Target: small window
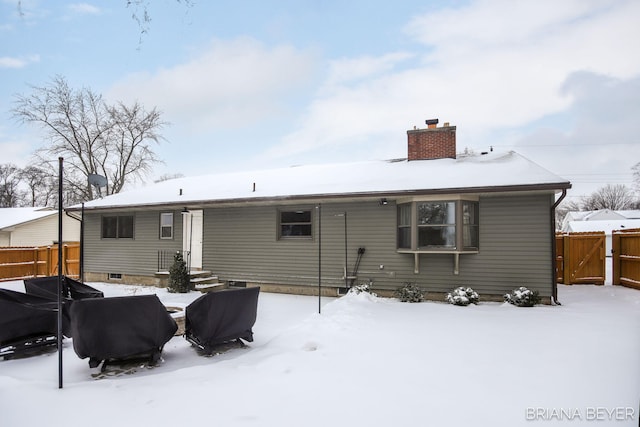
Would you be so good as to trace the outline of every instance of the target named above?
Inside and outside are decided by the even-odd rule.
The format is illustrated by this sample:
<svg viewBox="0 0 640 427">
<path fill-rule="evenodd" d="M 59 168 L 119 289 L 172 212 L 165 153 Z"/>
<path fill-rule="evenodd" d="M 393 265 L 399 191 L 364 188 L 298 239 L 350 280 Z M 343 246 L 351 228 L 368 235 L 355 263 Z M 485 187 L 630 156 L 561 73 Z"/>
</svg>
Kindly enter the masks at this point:
<svg viewBox="0 0 640 427">
<path fill-rule="evenodd" d="M 478 203 L 466 201 L 462 201 L 462 211 L 463 233 L 463 247 L 465 250 L 478 249 L 479 245 L 479 224 Z"/>
<path fill-rule="evenodd" d="M 108 279 L 111 280 L 122 280 L 122 274 L 120 273 L 108 273 Z"/>
<path fill-rule="evenodd" d="M 134 219 L 133 215 L 124 215 L 120 216 L 106 216 L 102 217 L 102 238 L 133 238 L 134 232 Z"/>
<path fill-rule="evenodd" d="M 311 210 L 299 210 L 295 211 L 279 211 L 279 238 L 310 238 L 312 234 Z"/>
<path fill-rule="evenodd" d="M 409 202 L 409 204 L 402 204 L 398 205 L 398 248 L 409 249 L 411 248 L 411 216 L 412 206 Z"/>
<path fill-rule="evenodd" d="M 173 239 L 173 213 L 160 213 L 160 239 Z"/>
</svg>

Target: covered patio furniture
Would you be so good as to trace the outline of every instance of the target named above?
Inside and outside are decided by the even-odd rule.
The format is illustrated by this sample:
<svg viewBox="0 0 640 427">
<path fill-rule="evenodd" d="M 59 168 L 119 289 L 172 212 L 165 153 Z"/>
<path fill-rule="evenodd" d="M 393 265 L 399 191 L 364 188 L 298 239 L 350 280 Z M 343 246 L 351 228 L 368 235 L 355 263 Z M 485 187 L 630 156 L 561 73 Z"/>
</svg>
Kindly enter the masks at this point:
<svg viewBox="0 0 640 427">
<path fill-rule="evenodd" d="M 62 276 L 62 296 L 63 334 L 67 337 L 71 338 L 70 321 L 70 308 L 74 300 L 90 298 L 103 298 L 104 296 L 102 292 L 90 286 L 66 276 Z M 48 276 L 28 279 L 23 280 L 25 288 L 27 294 L 45 298 L 51 301 L 57 302 L 57 296 L 58 276 Z"/>
<path fill-rule="evenodd" d="M 103 368 L 108 364 L 133 360 L 144 360 L 152 366 L 159 361 L 163 347 L 174 335 L 178 326 L 156 295 L 133 296 L 106 298 L 91 298 L 74 301 L 70 310 L 74 352 L 82 359 L 89 358 L 89 366 L 94 368 L 104 361 Z"/>
<path fill-rule="evenodd" d="M 14 355 L 26 353 L 44 346 L 57 345 L 57 303 L 45 298 L 5 289 L 0 289 L 0 353 L 5 359 Z"/>
<path fill-rule="evenodd" d="M 63 297 L 75 300 L 90 298 L 101 298 L 105 295 L 100 291 L 92 287 L 81 282 L 66 276 L 62 276 L 62 293 Z M 40 277 L 24 280 L 25 291 L 29 294 L 38 295 L 46 298 L 57 299 L 57 286 L 58 276 L 49 276 L 45 277 Z"/>
<path fill-rule="evenodd" d="M 234 340 L 241 339 L 250 342 L 254 341 L 252 328 L 256 320 L 258 298 L 260 287 L 247 288 L 229 289 L 208 293 L 198 298 L 186 307 L 185 322 L 185 338 L 207 354 L 212 354 L 215 346 Z"/>
</svg>

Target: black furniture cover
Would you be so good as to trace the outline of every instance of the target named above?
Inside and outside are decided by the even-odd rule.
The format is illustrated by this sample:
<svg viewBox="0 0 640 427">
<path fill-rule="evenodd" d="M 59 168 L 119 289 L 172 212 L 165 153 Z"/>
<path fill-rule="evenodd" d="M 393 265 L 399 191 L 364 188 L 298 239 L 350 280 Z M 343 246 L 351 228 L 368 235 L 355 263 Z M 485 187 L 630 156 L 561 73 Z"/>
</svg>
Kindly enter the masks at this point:
<svg viewBox="0 0 640 427">
<path fill-rule="evenodd" d="M 48 299 L 19 292 L 4 289 L 0 289 L 0 355 L 5 356 L 45 345 L 57 345 L 57 303 Z"/>
<path fill-rule="evenodd" d="M 147 359 L 152 364 L 158 363 L 164 345 L 173 337 L 178 325 L 155 294 L 107 298 L 93 298 L 74 301 L 71 307 L 71 328 L 74 350 L 81 359 L 88 358 L 90 367 L 97 367 L 102 361 L 109 362 L 131 359 Z"/>
<path fill-rule="evenodd" d="M 259 287 L 231 289 L 208 293 L 200 297 L 187 306 L 185 312 L 185 338 L 205 352 L 211 354 L 216 345 L 237 339 L 242 339 L 249 342 L 253 342 L 253 333 L 252 328 L 256 320 Z"/>
<path fill-rule="evenodd" d="M 105 295 L 100 291 L 90 286 L 66 276 L 62 276 L 62 296 L 74 300 L 89 298 L 101 298 Z M 38 295 L 43 297 L 57 300 L 57 286 L 58 276 L 48 276 L 29 279 L 24 280 L 25 289 L 28 294 Z"/>
<path fill-rule="evenodd" d="M 63 335 L 67 337 L 71 337 L 70 322 L 70 308 L 74 300 L 90 298 L 103 298 L 104 296 L 102 292 L 90 286 L 66 276 L 61 276 L 62 294 L 63 298 L 62 302 L 63 314 Z M 58 276 L 48 276 L 23 280 L 25 288 L 27 294 L 42 297 L 57 302 L 57 296 Z"/>
</svg>

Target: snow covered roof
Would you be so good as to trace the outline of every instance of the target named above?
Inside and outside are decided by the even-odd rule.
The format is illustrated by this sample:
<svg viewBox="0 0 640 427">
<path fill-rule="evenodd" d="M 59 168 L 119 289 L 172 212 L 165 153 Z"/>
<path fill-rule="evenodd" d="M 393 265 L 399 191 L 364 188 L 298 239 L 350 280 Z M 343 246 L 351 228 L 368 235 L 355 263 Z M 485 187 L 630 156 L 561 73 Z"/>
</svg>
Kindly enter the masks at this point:
<svg viewBox="0 0 640 427">
<path fill-rule="evenodd" d="M 571 211 L 566 213 L 561 226 L 562 231 L 578 231 L 577 228 L 582 227 L 582 228 L 587 227 L 584 231 L 591 231 L 596 229 L 585 226 L 576 225 L 570 230 L 570 223 L 575 222 L 580 222 L 609 221 L 614 223 L 626 220 L 640 220 L 640 210 L 616 210 L 605 209 L 601 210 L 581 211 Z"/>
<path fill-rule="evenodd" d="M 495 191 L 502 189 L 509 191 L 540 189 L 550 191 L 570 188 L 570 182 L 554 174 L 513 151 L 501 154 L 493 153 L 482 155 L 460 157 L 456 159 L 369 161 L 335 164 L 300 166 L 268 170 L 235 172 L 212 175 L 181 178 L 157 183 L 85 203 L 85 209 L 91 209 L 178 204 L 213 203 L 262 201 L 266 200 L 388 195 Z M 79 209 L 78 204 L 70 209 Z"/>
<path fill-rule="evenodd" d="M 580 232 L 603 231 L 607 235 L 611 235 L 613 230 L 620 230 L 640 228 L 640 219 L 630 220 L 604 220 L 582 221 L 570 221 L 563 231 L 572 232 Z"/>
<path fill-rule="evenodd" d="M 19 208 L 0 208 L 0 230 L 11 227 L 14 227 L 21 224 L 57 214 L 57 211 L 50 208 L 36 207 L 23 207 Z"/>
<path fill-rule="evenodd" d="M 627 219 L 640 219 L 640 210 L 618 210 L 617 213 L 621 215 Z"/>
</svg>

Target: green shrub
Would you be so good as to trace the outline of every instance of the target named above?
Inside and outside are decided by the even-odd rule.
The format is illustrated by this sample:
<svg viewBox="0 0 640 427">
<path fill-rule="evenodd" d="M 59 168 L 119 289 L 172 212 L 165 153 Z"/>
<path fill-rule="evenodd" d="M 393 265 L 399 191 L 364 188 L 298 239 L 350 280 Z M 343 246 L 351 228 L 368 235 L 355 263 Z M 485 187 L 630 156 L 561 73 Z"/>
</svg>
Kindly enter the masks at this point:
<svg viewBox="0 0 640 427">
<path fill-rule="evenodd" d="M 472 288 L 468 287 L 458 287 L 451 292 L 446 295 L 446 301 L 452 304 L 462 306 L 466 306 L 470 304 L 477 304 L 479 300 L 479 295 Z"/>
<path fill-rule="evenodd" d="M 532 291 L 527 288 L 523 286 L 516 289 L 511 293 L 504 294 L 504 300 L 509 303 L 515 305 L 519 307 L 531 307 L 535 305 L 540 303 L 541 299 L 539 296 L 538 291 Z"/>
<path fill-rule="evenodd" d="M 362 293 L 366 293 L 370 294 L 374 296 L 378 296 L 376 294 L 372 292 L 371 287 L 371 283 L 369 282 L 365 282 L 354 286 L 349 289 L 349 293 L 358 294 Z"/>
<path fill-rule="evenodd" d="M 190 291 L 190 276 L 185 262 L 180 252 L 177 252 L 174 258 L 174 262 L 169 270 L 169 281 L 168 290 L 169 292 L 186 293 Z"/>
<path fill-rule="evenodd" d="M 397 289 L 394 294 L 401 302 L 422 302 L 425 296 L 423 292 L 416 284 L 410 283 L 405 283 L 402 287 Z"/>
</svg>

